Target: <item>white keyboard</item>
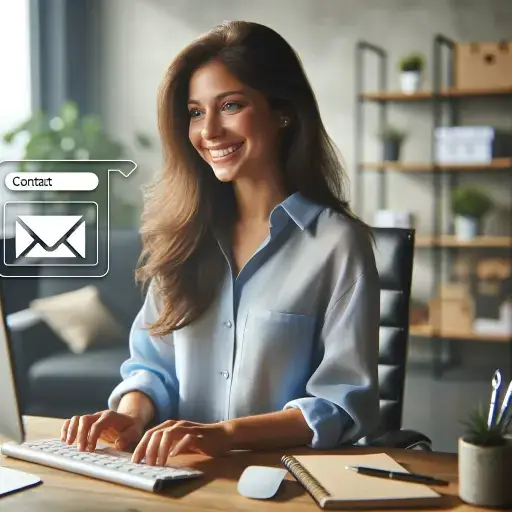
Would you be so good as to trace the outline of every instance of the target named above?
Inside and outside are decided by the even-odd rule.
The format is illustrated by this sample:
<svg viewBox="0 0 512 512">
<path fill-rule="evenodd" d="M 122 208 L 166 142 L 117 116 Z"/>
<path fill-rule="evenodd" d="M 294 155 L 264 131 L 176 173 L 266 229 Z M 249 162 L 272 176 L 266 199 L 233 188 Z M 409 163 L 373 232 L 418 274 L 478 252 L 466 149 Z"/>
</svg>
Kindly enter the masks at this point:
<svg viewBox="0 0 512 512">
<path fill-rule="evenodd" d="M 194 469 L 176 466 L 149 466 L 142 463 L 135 464 L 130 461 L 131 457 L 129 453 L 116 451 L 105 445 L 99 444 L 95 452 L 78 452 L 76 444 L 68 445 L 57 439 L 41 439 L 20 444 L 12 442 L 5 443 L 0 446 L 0 451 L 3 455 L 103 480 L 147 491 L 156 492 L 162 490 L 167 483 L 178 480 L 200 477 L 204 473 Z"/>
</svg>

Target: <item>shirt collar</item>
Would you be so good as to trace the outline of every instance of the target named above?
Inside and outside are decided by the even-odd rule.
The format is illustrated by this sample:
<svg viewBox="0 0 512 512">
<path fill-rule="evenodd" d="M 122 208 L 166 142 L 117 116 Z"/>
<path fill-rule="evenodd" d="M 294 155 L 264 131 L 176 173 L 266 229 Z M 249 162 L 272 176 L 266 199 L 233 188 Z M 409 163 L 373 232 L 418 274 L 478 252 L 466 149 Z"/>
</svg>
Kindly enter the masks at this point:
<svg viewBox="0 0 512 512">
<path fill-rule="evenodd" d="M 296 192 L 288 197 L 281 203 L 275 207 L 271 213 L 270 218 L 271 226 L 277 226 L 279 224 L 287 222 L 286 215 L 294 221 L 301 230 L 307 229 L 311 223 L 315 220 L 324 208 L 323 206 L 312 202 L 307 199 L 298 192 Z"/>
</svg>

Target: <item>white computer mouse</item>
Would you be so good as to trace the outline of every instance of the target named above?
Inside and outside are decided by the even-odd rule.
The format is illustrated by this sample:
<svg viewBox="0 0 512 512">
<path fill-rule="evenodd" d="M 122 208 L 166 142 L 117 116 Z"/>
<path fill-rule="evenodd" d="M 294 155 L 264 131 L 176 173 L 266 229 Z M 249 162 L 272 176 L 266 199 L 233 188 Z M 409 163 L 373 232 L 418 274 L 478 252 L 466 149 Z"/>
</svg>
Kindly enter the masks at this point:
<svg viewBox="0 0 512 512">
<path fill-rule="evenodd" d="M 277 492 L 281 483 L 288 470 L 279 468 L 260 466 L 249 466 L 244 471 L 239 479 L 237 488 L 239 493 L 246 497 L 256 499 L 268 499 L 273 497 Z"/>
</svg>

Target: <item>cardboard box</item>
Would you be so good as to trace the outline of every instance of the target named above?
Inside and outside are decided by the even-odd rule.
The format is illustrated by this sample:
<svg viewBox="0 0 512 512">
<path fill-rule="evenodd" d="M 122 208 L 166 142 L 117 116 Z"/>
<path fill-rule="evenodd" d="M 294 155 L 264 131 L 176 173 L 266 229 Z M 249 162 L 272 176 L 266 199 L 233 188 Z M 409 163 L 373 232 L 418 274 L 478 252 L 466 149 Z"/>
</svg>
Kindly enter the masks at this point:
<svg viewBox="0 0 512 512">
<path fill-rule="evenodd" d="M 472 331 L 472 327 L 474 319 L 474 305 L 467 286 L 459 283 L 446 283 L 441 286 L 437 296 L 429 301 L 429 323 L 437 330 L 454 334 L 458 333 L 464 335 Z"/>
<path fill-rule="evenodd" d="M 471 332 L 474 318 L 474 310 L 472 302 L 468 299 L 464 300 L 441 299 L 437 298 L 429 301 L 429 324 L 442 333 L 448 333 L 465 335 Z"/>
<path fill-rule="evenodd" d="M 505 88 L 512 87 L 512 41 L 504 41 L 502 42 L 475 42 L 458 44 L 455 48 L 454 71 L 455 87 L 461 90 L 474 89 Z"/>
</svg>

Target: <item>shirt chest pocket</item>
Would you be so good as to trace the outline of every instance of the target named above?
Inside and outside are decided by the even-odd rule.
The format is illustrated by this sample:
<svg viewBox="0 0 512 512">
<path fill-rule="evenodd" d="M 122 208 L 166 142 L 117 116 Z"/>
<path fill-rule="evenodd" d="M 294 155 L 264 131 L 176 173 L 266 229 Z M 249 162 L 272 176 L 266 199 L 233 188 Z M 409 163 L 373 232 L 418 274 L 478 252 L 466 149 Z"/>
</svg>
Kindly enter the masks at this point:
<svg viewBox="0 0 512 512">
<path fill-rule="evenodd" d="M 315 319 L 309 316 L 268 310 L 256 309 L 249 311 L 247 317 L 241 339 L 238 370 L 238 377 L 242 379 L 264 379 L 271 382 L 277 376 L 284 378 L 292 372 L 296 375 L 308 371 L 315 329 Z"/>
</svg>

